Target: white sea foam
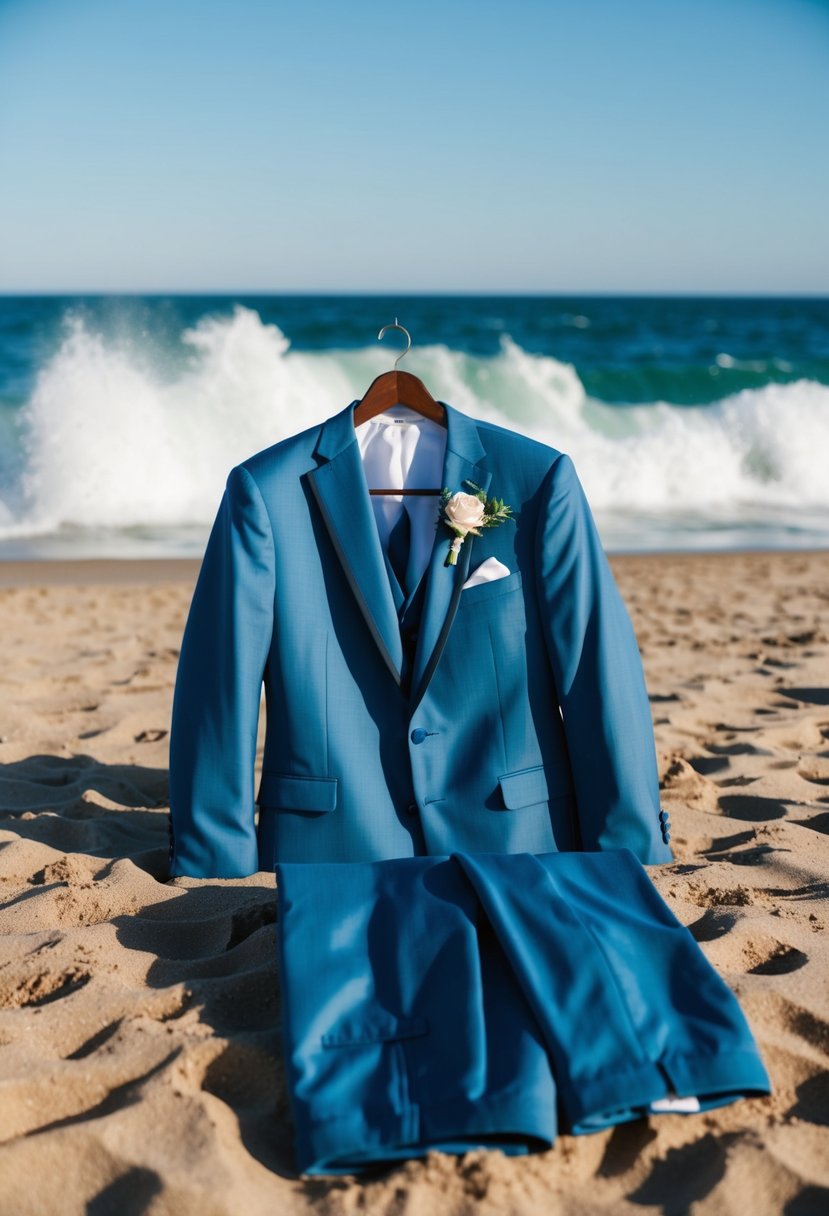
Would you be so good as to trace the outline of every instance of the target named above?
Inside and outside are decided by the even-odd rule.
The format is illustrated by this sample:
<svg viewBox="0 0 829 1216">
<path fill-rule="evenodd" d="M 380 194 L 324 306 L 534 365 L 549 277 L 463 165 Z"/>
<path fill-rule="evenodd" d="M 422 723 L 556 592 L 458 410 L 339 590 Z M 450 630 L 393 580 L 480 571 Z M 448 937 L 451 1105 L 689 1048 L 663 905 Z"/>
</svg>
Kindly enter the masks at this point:
<svg viewBox="0 0 829 1216">
<path fill-rule="evenodd" d="M 359 350 L 296 352 L 276 325 L 265 325 L 254 310 L 238 305 L 231 316 L 208 316 L 182 335 L 189 356 L 173 368 L 155 365 L 138 338 L 106 341 L 70 312 L 65 339 L 49 364 L 41 370 L 31 399 L 20 412 L 20 456 L 0 489 L 0 537 L 45 535 L 63 528 L 167 528 L 211 523 L 229 468 L 251 454 L 334 413 L 363 392 L 374 377 L 391 366 L 392 354 L 380 345 Z M 829 504 L 829 388 L 806 380 L 742 391 L 715 404 L 695 407 L 669 405 L 610 406 L 588 398 L 573 366 L 529 353 L 503 334 L 498 355 L 477 358 L 441 345 L 415 348 L 406 359 L 407 369 L 422 377 L 434 395 L 471 414 L 523 432 L 570 453 L 592 506 L 599 512 L 641 512 L 656 517 L 691 511 L 736 518 L 746 509 L 823 511 Z"/>
</svg>

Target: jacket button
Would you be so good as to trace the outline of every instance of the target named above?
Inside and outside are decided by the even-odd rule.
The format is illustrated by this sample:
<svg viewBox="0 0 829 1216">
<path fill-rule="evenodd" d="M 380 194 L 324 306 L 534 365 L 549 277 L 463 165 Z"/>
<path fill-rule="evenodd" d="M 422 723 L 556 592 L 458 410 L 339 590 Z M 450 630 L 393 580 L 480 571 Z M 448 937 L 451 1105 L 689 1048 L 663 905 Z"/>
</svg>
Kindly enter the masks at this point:
<svg viewBox="0 0 829 1216">
<path fill-rule="evenodd" d="M 424 740 L 428 733 L 424 728 L 416 728 L 412 730 L 410 737 L 413 743 L 419 744 Z"/>
<path fill-rule="evenodd" d="M 407 805 L 406 810 L 407 814 L 413 815 L 418 812 L 418 807 L 417 803 L 413 802 Z"/>
<path fill-rule="evenodd" d="M 667 811 L 663 809 L 660 809 L 659 816 L 660 821 L 664 824 L 669 818 L 669 815 Z"/>
</svg>

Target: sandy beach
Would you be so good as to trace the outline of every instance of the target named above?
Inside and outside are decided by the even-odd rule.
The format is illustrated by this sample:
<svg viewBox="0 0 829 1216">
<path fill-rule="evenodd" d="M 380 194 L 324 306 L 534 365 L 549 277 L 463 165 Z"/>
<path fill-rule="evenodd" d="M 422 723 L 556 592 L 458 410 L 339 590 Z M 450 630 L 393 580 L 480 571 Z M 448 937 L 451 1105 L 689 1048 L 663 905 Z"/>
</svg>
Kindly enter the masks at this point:
<svg viewBox="0 0 829 1216">
<path fill-rule="evenodd" d="M 829 552 L 612 555 L 610 560 L 640 644 L 654 720 L 663 804 L 671 813 L 675 862 L 648 870 L 657 888 L 741 1002 L 771 1075 L 774 1094 L 694 1115 L 659 1115 L 587 1137 L 561 1136 L 551 1151 L 521 1159 L 484 1151 L 413 1160 L 362 1179 L 303 1180 L 293 1174 L 290 1119 L 281 1066 L 272 873 L 225 881 L 167 880 L 167 771 L 171 704 L 179 645 L 199 561 L 10 562 L 0 565 L 0 931 L 0 1216 L 133 1216 L 268 1216 L 306 1212 L 424 1214 L 729 1214 L 808 1216 L 829 1210 L 829 917 Z"/>
</svg>

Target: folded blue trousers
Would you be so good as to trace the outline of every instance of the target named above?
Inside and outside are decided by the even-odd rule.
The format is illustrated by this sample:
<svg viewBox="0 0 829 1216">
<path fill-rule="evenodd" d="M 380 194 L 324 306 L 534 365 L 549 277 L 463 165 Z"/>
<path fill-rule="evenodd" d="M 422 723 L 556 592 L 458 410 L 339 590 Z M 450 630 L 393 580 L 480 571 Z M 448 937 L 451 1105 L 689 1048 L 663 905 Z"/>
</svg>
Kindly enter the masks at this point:
<svg viewBox="0 0 829 1216">
<path fill-rule="evenodd" d="M 650 1114 L 700 1111 L 771 1091 L 769 1076 L 737 999 L 658 892 L 632 851 L 423 855 L 365 863 L 277 863 L 277 955 L 283 1005 L 282 1042 L 299 1174 L 358 1174 L 370 1165 L 438 1150 L 459 1153 L 474 1147 L 497 1148 L 512 1155 L 550 1148 L 559 1132 L 584 1134 Z"/>
</svg>

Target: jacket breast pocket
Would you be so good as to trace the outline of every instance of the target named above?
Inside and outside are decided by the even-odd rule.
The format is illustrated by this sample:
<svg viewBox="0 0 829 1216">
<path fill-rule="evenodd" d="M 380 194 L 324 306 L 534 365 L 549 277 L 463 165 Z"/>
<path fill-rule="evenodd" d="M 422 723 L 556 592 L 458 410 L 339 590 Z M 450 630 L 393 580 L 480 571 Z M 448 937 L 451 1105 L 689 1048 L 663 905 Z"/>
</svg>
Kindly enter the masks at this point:
<svg viewBox="0 0 829 1216">
<path fill-rule="evenodd" d="M 334 777 L 310 776 L 278 773 L 267 769 L 263 769 L 256 801 L 260 808 L 269 810 L 302 812 L 313 814 L 329 813 L 336 808 L 338 779 Z"/>
<path fill-rule="evenodd" d="M 522 574 L 520 570 L 515 570 L 508 575 L 476 584 L 460 591 L 459 608 L 474 606 L 478 608 L 484 604 L 514 592 L 518 592 L 522 585 Z"/>
</svg>

